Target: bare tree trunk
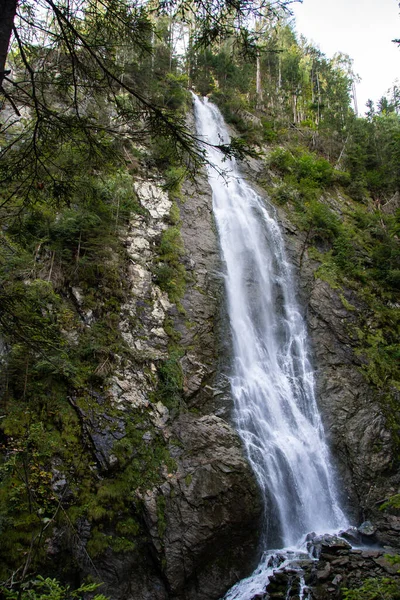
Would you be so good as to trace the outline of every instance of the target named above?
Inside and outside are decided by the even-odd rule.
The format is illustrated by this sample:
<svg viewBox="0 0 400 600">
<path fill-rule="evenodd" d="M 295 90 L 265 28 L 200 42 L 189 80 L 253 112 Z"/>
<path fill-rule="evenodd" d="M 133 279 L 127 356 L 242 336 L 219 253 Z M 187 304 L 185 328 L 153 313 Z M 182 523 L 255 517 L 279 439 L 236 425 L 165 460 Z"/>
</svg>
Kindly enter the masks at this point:
<svg viewBox="0 0 400 600">
<path fill-rule="evenodd" d="M 282 82 L 281 63 L 281 56 L 279 53 L 278 60 L 278 67 L 279 71 L 278 74 L 278 78 L 277 91 L 281 91 L 280 90 L 282 86 Z"/>
<path fill-rule="evenodd" d="M 354 108 L 356 116 L 358 116 L 358 106 L 356 88 L 354 80 L 352 83 L 352 94 L 353 96 Z"/>
<path fill-rule="evenodd" d="M 260 110 L 263 106 L 263 94 L 262 85 L 261 70 L 260 57 L 258 52 L 256 60 L 256 86 L 257 104 L 256 108 Z"/>
<path fill-rule="evenodd" d="M 343 155 L 345 151 L 346 146 L 349 139 L 349 135 L 348 135 L 341 150 L 340 154 L 338 158 L 334 168 L 338 171 L 341 167 L 341 162 Z"/>
<path fill-rule="evenodd" d="M 317 121 L 317 126 L 319 126 L 320 120 L 320 106 L 321 102 L 320 83 L 318 73 L 317 71 L 316 76 L 317 85 L 318 95 L 318 101 L 317 99 L 318 104 Z"/>
<path fill-rule="evenodd" d="M 171 73 L 172 69 L 172 65 L 174 48 L 174 39 L 173 22 L 172 18 L 170 18 L 169 37 L 170 52 L 169 61 L 169 70 Z"/>
<path fill-rule="evenodd" d="M 0 86 L 1 88 L 5 75 L 5 67 L 12 30 L 17 7 L 17 0 L 0 0 Z"/>
<path fill-rule="evenodd" d="M 185 51 L 186 59 L 186 66 L 188 81 L 188 89 L 191 89 L 192 85 L 191 80 L 191 50 L 192 28 L 191 23 L 189 20 L 188 27 L 188 45 L 186 53 Z"/>
<path fill-rule="evenodd" d="M 155 36 L 154 29 L 152 29 L 151 36 L 151 73 L 152 77 L 154 73 L 154 64 L 155 44 Z"/>
<path fill-rule="evenodd" d="M 313 106 L 315 101 L 314 83 L 314 61 L 312 65 L 311 76 L 311 87 L 312 101 Z"/>
</svg>

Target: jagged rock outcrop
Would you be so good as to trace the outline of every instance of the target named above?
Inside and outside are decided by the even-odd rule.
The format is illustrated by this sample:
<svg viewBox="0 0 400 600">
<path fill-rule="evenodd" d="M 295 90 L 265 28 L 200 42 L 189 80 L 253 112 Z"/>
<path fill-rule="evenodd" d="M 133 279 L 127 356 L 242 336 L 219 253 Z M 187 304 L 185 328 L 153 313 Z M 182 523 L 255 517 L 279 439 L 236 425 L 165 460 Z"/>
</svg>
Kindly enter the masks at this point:
<svg viewBox="0 0 400 600">
<path fill-rule="evenodd" d="M 318 560 L 310 560 L 306 556 L 302 559 L 294 561 L 285 567 L 275 570 L 266 588 L 267 595 L 258 596 L 257 600 L 270 598 L 275 600 L 298 599 L 302 590 L 311 600 L 321 600 L 340 599 L 344 588 L 358 588 L 368 579 L 376 580 L 382 578 L 393 577 L 398 573 L 399 564 L 387 557 L 396 556 L 395 551 L 391 549 L 368 548 L 360 549 L 352 548 L 338 537 L 338 542 L 328 540 L 320 545 Z M 387 589 L 388 582 L 383 584 L 383 589 Z"/>
<path fill-rule="evenodd" d="M 262 508 L 254 477 L 244 457 L 241 443 L 230 423 L 232 406 L 225 371 L 229 361 L 229 334 L 225 315 L 217 238 L 213 222 L 210 190 L 204 177 L 194 183 L 185 183 L 180 203 L 181 233 L 185 249 L 182 260 L 186 270 L 186 292 L 177 308 L 155 282 L 154 272 L 157 261 L 157 245 L 168 224 L 171 202 L 161 186 L 158 174 L 151 173 L 135 185 L 143 213 L 134 216 L 124 234 L 129 261 L 127 272 L 130 294 L 121 309 L 120 330 L 131 351 L 130 358 L 119 359 L 108 393 L 114 412 L 110 417 L 102 409 L 103 398 L 98 397 L 99 415 L 89 411 L 81 415 L 98 465 L 100 479 L 113 473 L 119 461 L 113 445 L 124 440 L 128 421 L 139 413 L 141 442 L 150 449 L 155 439 L 160 439 L 169 452 L 169 459 L 162 468 L 161 479 L 139 494 L 146 540 L 141 539 L 138 551 L 121 554 L 108 547 L 96 560 L 96 569 L 85 561 L 85 544 L 90 538 L 90 523 L 83 518 L 75 553 L 84 573 L 89 573 L 105 582 L 104 592 L 113 600 L 216 600 L 238 579 L 249 573 L 257 557 L 258 528 Z M 289 256 L 297 272 L 301 299 L 307 313 L 316 370 L 319 402 L 325 427 L 340 476 L 349 516 L 356 525 L 370 515 L 377 527 L 373 542 L 397 545 L 400 518 L 395 514 L 383 516 L 377 509 L 380 501 L 397 490 L 391 462 L 391 440 L 380 405 L 359 369 L 360 364 L 351 330 L 356 324 L 356 312 L 363 307 L 349 291 L 339 292 L 313 276 L 318 264 L 308 256 L 305 236 L 281 211 L 280 220 L 285 231 Z M 355 584 L 372 573 L 382 575 L 386 568 L 374 559 L 382 559 L 382 552 L 370 557 L 342 548 L 304 567 L 306 583 L 317 590 L 316 600 L 335 596 L 343 583 Z M 181 410 L 169 409 L 157 395 L 160 365 L 169 358 L 169 338 L 165 325 L 167 319 L 179 336 L 183 384 Z M 282 598 L 282 585 L 293 572 L 279 575 L 271 583 L 271 597 Z M 54 555 L 58 555 L 56 533 L 52 545 Z M 80 303 L 79 290 L 75 290 L 76 302 Z M 88 327 L 91 315 L 83 315 Z M 293 584 L 294 598 L 299 585 Z"/>
<path fill-rule="evenodd" d="M 238 438 L 229 425 L 216 416 L 210 415 L 199 417 L 189 414 L 183 414 L 172 424 L 172 434 L 175 441 L 174 456 L 177 463 L 176 472 L 169 474 L 167 482 L 145 495 L 146 519 L 155 548 L 162 559 L 163 570 L 171 591 L 171 596 L 189 600 L 215 598 L 222 594 L 239 577 L 245 575 L 249 565 L 248 559 L 254 552 L 254 542 L 257 538 L 257 511 L 260 507 L 258 490 L 243 454 Z"/>
<path fill-rule="evenodd" d="M 342 498 L 350 519 L 356 524 L 369 517 L 380 523 L 381 533 L 377 535 L 382 543 L 398 545 L 398 529 L 400 522 L 397 516 L 382 513 L 379 508 L 383 501 L 398 491 L 399 477 L 393 469 L 393 441 L 376 391 L 367 382 L 361 371 L 361 358 L 356 354 L 357 338 L 354 334 L 357 326 L 357 314 L 365 310 L 361 302 L 352 291 L 334 289 L 326 282 L 313 276 L 319 264 L 310 258 L 305 247 L 305 235 L 292 225 L 286 225 L 286 236 L 289 252 L 296 267 L 302 301 L 306 311 L 314 362 L 316 370 L 317 396 L 325 429 L 341 483 Z"/>
<path fill-rule="evenodd" d="M 190 600 L 218 598 L 239 578 L 248 574 L 256 557 L 259 523 L 262 507 L 254 476 L 244 457 L 240 440 L 230 424 L 212 412 L 217 409 L 219 398 L 228 394 L 217 386 L 217 316 L 221 286 L 218 274 L 218 244 L 212 220 L 211 197 L 206 181 L 200 179 L 197 185 L 187 184 L 184 190 L 185 201 L 181 203 L 181 232 L 185 249 L 183 260 L 187 273 L 186 292 L 179 311 L 154 281 L 154 268 L 157 262 L 156 247 L 162 233 L 166 228 L 171 203 L 157 179 L 149 177 L 136 183 L 138 199 L 145 212 L 132 218 L 125 235 L 128 258 L 129 297 L 121 310 L 120 329 L 131 351 L 131 358 L 121 361 L 112 379 L 111 400 L 121 417 L 116 418 L 102 431 L 92 422 L 91 437 L 103 471 L 112 470 L 115 465 L 112 436 L 124 440 L 124 423 L 134 411 L 139 412 L 144 444 L 152 444 L 155 438 L 163 439 L 169 451 L 170 459 L 163 469 L 161 481 L 141 495 L 144 508 L 144 522 L 149 538 L 147 545 L 141 544 L 142 555 L 133 554 L 119 555 L 109 549 L 96 560 L 96 576 L 105 582 L 104 593 L 113 598 L 135 600 L 165 600 L 172 598 Z M 167 318 L 181 337 L 179 343 L 183 355 L 180 361 L 183 374 L 183 398 L 187 404 L 179 410 L 169 410 L 157 395 L 158 366 L 169 357 L 169 338 L 164 327 Z"/>
<path fill-rule="evenodd" d="M 308 251 L 309 245 L 306 232 L 300 229 L 291 218 L 290 212 L 281 207 L 276 207 L 281 225 L 284 231 L 288 256 L 294 268 L 300 300 L 307 320 L 316 378 L 318 402 L 341 488 L 343 504 L 350 520 L 357 525 L 369 517 L 377 526 L 376 540 L 380 543 L 399 547 L 400 518 L 395 510 L 380 511 L 381 504 L 391 496 L 399 493 L 400 475 L 395 467 L 393 439 L 377 390 L 368 383 L 361 370 L 363 358 L 358 354 L 359 340 L 356 330 L 366 309 L 361 299 L 351 289 L 337 289 L 316 275 L 319 264 Z M 263 162 L 259 160 L 250 160 L 242 168 L 251 182 L 268 179 Z M 341 205 L 347 202 L 337 193 L 337 197 L 326 197 L 326 203 L 340 215 Z M 260 194 L 267 197 L 263 188 L 258 188 Z"/>
</svg>

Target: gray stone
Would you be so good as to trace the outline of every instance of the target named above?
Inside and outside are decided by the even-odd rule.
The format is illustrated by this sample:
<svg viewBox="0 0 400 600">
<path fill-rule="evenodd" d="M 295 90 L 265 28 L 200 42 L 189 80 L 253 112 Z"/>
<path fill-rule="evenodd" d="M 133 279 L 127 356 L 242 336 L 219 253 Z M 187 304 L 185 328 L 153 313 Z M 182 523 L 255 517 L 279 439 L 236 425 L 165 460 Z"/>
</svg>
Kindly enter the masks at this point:
<svg viewBox="0 0 400 600">
<path fill-rule="evenodd" d="M 377 528 L 369 521 L 365 521 L 358 527 L 358 531 L 361 535 L 371 537 L 369 536 L 373 536 L 376 532 Z"/>
<path fill-rule="evenodd" d="M 146 510 L 146 520 L 161 563 L 165 564 L 164 573 L 174 594 L 180 597 L 184 589 L 190 598 L 206 598 L 205 589 L 215 598 L 234 582 L 233 573 L 241 573 L 247 561 L 245 556 L 254 551 L 257 542 L 256 531 L 261 514 L 261 503 L 256 483 L 245 459 L 237 436 L 229 425 L 217 417 L 210 415 L 199 417 L 183 414 L 172 424 L 172 438 L 178 440 L 183 453 L 176 458 L 177 470 L 170 477 L 166 485 L 148 492 L 144 499 Z M 224 555 L 227 560 L 225 571 L 218 568 L 218 559 Z M 196 592 L 194 579 L 203 582 L 203 592 Z M 165 507 L 161 524 L 159 508 L 161 496 Z"/>
</svg>

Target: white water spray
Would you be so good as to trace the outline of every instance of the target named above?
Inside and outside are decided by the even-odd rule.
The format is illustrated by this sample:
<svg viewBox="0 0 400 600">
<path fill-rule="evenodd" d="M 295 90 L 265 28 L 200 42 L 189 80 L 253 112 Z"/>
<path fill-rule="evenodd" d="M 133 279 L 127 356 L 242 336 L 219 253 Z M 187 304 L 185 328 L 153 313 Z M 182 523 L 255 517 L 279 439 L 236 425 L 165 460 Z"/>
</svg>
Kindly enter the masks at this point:
<svg viewBox="0 0 400 600">
<path fill-rule="evenodd" d="M 298 548 L 308 532 L 326 533 L 349 526 L 339 506 L 332 467 L 315 398 L 313 371 L 308 358 L 306 329 L 295 296 L 290 264 L 287 260 L 283 240 L 271 206 L 267 209 L 265 202 L 243 179 L 234 160 L 226 160 L 218 149 L 207 146 L 207 159 L 214 167 L 208 166 L 208 177 L 213 193 L 213 207 L 219 234 L 222 256 L 226 270 L 226 289 L 233 344 L 233 371 L 231 382 L 237 428 L 262 491 L 265 504 L 265 528 L 262 541 L 264 548 Z M 229 144 L 229 135 L 221 114 L 216 106 L 194 95 L 197 134 L 210 144 Z M 236 586 L 227 594 L 226 599 L 248 600 L 265 588 L 269 562 L 267 554 L 253 575 Z M 226 176 L 218 175 L 223 170 Z"/>
</svg>

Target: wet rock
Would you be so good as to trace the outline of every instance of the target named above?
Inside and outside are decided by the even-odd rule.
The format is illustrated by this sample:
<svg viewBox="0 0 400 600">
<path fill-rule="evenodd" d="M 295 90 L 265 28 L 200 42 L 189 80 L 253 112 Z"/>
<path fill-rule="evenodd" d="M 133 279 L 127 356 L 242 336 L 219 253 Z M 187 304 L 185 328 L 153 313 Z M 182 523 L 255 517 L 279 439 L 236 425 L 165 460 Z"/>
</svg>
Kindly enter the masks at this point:
<svg viewBox="0 0 400 600">
<path fill-rule="evenodd" d="M 361 543 L 361 538 L 360 533 L 358 528 L 354 527 L 350 527 L 347 529 L 339 532 L 339 536 L 345 539 L 352 545 L 356 545 Z"/>
<path fill-rule="evenodd" d="M 199 417 L 188 414 L 179 416 L 172 426 L 172 437 L 179 442 L 181 453 L 176 457 L 177 469 L 164 485 L 147 493 L 144 499 L 146 510 L 146 521 L 166 577 L 173 594 L 180 598 L 185 589 L 186 598 L 215 598 L 236 581 L 240 573 L 244 574 L 249 555 L 253 554 L 257 540 L 256 531 L 261 513 L 261 504 L 258 490 L 253 476 L 242 454 L 241 445 L 235 433 L 229 425 L 217 417 L 211 415 Z"/>
<path fill-rule="evenodd" d="M 339 556 L 332 554 L 322 554 L 320 560 L 302 564 L 302 569 L 304 581 L 311 591 L 311 599 L 316 600 L 327 600 L 333 598 L 342 598 L 341 591 L 344 587 L 351 589 L 360 587 L 366 579 L 388 577 L 389 574 L 400 582 L 400 577 L 386 556 L 388 550 L 379 549 L 365 550 L 342 549 Z"/>
<path fill-rule="evenodd" d="M 68 397 L 69 402 L 73 407 L 80 419 L 84 433 L 89 439 L 93 449 L 93 453 L 97 461 L 100 468 L 105 471 L 114 467 L 116 463 L 116 458 L 113 453 L 114 444 L 125 436 L 125 421 L 121 418 L 108 414 L 106 407 L 102 407 L 105 401 L 104 397 L 96 393 L 92 392 L 91 397 L 91 403 L 84 409 L 79 405 L 74 397 Z"/>
<path fill-rule="evenodd" d="M 372 535 L 373 537 L 376 532 L 377 528 L 369 521 L 364 521 L 358 528 L 358 532 L 363 536 L 371 537 Z"/>
<path fill-rule="evenodd" d="M 221 299 L 223 282 L 218 274 L 221 269 L 219 254 L 219 246 L 213 218 L 211 191 L 205 175 L 199 177 L 195 184 L 186 181 L 183 187 L 184 202 L 179 203 L 181 219 L 181 234 L 185 250 L 185 263 L 190 269 L 190 275 L 187 279 L 186 292 L 181 302 L 185 312 L 184 316 L 177 312 L 172 312 L 175 328 L 181 334 L 180 345 L 187 350 L 181 361 L 184 378 L 184 393 L 187 404 L 200 410 L 202 414 L 214 413 L 221 409 L 221 398 L 215 395 L 219 390 L 216 378 L 222 367 L 221 360 L 229 360 L 229 356 L 222 358 L 224 354 L 219 344 L 221 329 L 224 325 L 220 318 L 221 307 L 224 303 Z M 228 404 L 231 407 L 231 397 Z"/>
<path fill-rule="evenodd" d="M 374 557 L 374 562 L 380 567 L 384 569 L 384 571 L 390 575 L 398 575 L 400 570 L 400 560 L 396 562 L 395 562 L 388 560 L 387 554 L 382 556 L 379 556 L 375 558 Z"/>
<path fill-rule="evenodd" d="M 307 544 L 307 549 L 312 557 L 318 558 L 322 555 L 327 553 L 331 554 L 335 554 L 342 550 L 347 550 L 351 548 L 351 544 L 341 537 L 335 535 L 327 534 L 319 536 L 311 534 L 311 538 L 309 533 Z"/>
<path fill-rule="evenodd" d="M 332 581 L 332 585 L 336 586 L 340 585 L 343 579 L 343 576 L 341 575 L 335 575 L 335 576 Z"/>
<path fill-rule="evenodd" d="M 329 562 L 327 562 L 322 570 L 317 570 L 316 575 L 317 579 L 321 581 L 327 580 L 331 573 L 331 566 Z"/>
<path fill-rule="evenodd" d="M 353 291 L 344 289 L 340 290 L 333 289 L 327 282 L 313 276 L 319 264 L 308 255 L 304 234 L 300 231 L 292 232 L 287 230 L 286 241 L 288 245 L 288 252 L 298 269 L 299 283 L 299 294 L 307 308 L 307 318 L 316 367 L 317 395 L 325 430 L 342 487 L 342 502 L 351 521 L 357 523 L 361 514 L 373 519 L 378 529 L 376 536 L 381 543 L 393 545 L 397 536 L 393 531 L 386 515 L 379 511 L 379 503 L 385 498 L 396 493 L 398 483 L 393 468 L 391 435 L 375 391 L 368 383 L 360 371 L 360 359 L 356 352 L 359 341 L 356 333 L 360 315 L 365 313 L 366 308 Z M 282 220 L 288 220 L 286 214 Z"/>
</svg>

